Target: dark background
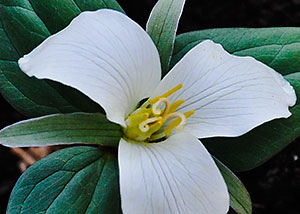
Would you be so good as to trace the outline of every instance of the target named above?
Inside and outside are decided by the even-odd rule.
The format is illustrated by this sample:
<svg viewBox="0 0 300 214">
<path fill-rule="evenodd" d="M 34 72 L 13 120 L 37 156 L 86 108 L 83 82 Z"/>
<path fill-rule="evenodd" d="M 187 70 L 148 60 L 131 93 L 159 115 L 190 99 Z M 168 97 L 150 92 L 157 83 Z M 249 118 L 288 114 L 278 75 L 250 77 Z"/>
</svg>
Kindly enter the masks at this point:
<svg viewBox="0 0 300 214">
<path fill-rule="evenodd" d="M 179 33 L 202 29 L 225 27 L 269 27 L 292 26 L 300 26 L 300 0 L 283 0 L 279 1 L 271 0 L 247 0 L 239 1 L 229 0 L 225 1 L 211 0 L 207 1 L 187 0 L 186 4 L 179 27 Z M 300 214 L 300 162 L 299 158 L 300 152 L 299 140 L 296 140 L 268 162 L 253 170 L 237 174 L 244 183 L 252 198 L 254 214 L 266 214 L 270 213 L 275 214 Z M 0 213 L 5 213 L 7 203 L 9 195 L 14 184 L 20 175 L 17 165 L 18 159 L 6 148 L 0 145 Z M 134 20 L 144 27 L 151 9 L 157 0 L 150 0 L 130 1 L 120 0 L 119 2 L 128 15 Z M 0 96 L 0 129 L 25 117 L 19 114 Z"/>
</svg>

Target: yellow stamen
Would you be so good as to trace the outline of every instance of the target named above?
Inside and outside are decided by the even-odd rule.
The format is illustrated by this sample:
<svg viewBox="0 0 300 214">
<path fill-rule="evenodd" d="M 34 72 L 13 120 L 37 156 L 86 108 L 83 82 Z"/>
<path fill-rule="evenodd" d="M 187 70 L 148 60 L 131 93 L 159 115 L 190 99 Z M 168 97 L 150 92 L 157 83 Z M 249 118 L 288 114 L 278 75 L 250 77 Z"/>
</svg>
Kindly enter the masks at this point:
<svg viewBox="0 0 300 214">
<path fill-rule="evenodd" d="M 161 96 L 167 98 L 168 97 L 183 87 L 183 85 L 182 84 L 178 84 L 178 85 Z"/>
<path fill-rule="evenodd" d="M 175 118 L 177 118 L 171 122 L 167 127 L 165 130 L 165 135 L 168 136 L 171 134 L 172 130 L 176 127 L 183 127 L 186 121 L 186 119 L 184 115 L 185 114 L 179 113 L 175 112 L 177 113 L 173 113 L 166 119 L 169 120 Z"/>
<path fill-rule="evenodd" d="M 148 125 L 149 128 L 147 132 L 143 135 L 137 136 L 135 139 L 138 141 L 144 141 L 148 139 L 150 139 L 150 137 L 151 137 L 153 133 L 157 132 L 161 127 L 163 125 L 162 121 L 158 121 L 156 122 Z"/>
<path fill-rule="evenodd" d="M 182 130 L 186 122 L 186 119 L 195 113 L 195 111 L 193 110 L 190 111 L 184 114 L 178 113 L 182 115 L 173 115 L 178 117 L 170 123 L 167 127 L 164 132 L 166 136 L 169 136 L 174 128 L 176 127 L 177 130 Z"/>
<path fill-rule="evenodd" d="M 164 94 L 155 98 L 151 99 L 148 100 L 148 102 L 152 104 L 157 102 L 160 98 L 166 98 L 168 97 L 177 91 L 182 88 L 182 86 L 184 85 L 180 84 L 170 90 Z"/>
<path fill-rule="evenodd" d="M 182 99 L 180 100 L 179 100 L 175 102 L 172 104 L 171 105 L 169 109 L 170 114 L 171 113 L 176 111 L 178 107 L 184 103 L 184 100 Z"/>
<path fill-rule="evenodd" d="M 127 118 L 126 121 L 125 120 L 127 126 L 135 126 L 139 124 L 148 118 L 150 114 L 148 113 L 138 113 L 133 115 L 132 115 Z"/>
<path fill-rule="evenodd" d="M 184 114 L 186 118 L 188 118 L 195 113 L 195 110 L 190 110 L 190 111 Z"/>
<path fill-rule="evenodd" d="M 194 110 L 188 112 L 184 114 L 176 111 L 184 102 L 184 100 L 178 100 L 171 104 L 168 97 L 177 91 L 182 87 L 182 83 L 178 85 L 164 94 L 153 99 L 150 99 L 129 115 L 126 120 L 126 126 L 123 131 L 126 138 L 136 141 L 143 142 L 151 142 L 159 140 L 164 138 L 170 135 L 174 128 L 181 131 L 186 123 L 187 118 L 194 114 Z M 165 128 L 164 123 L 173 119 Z"/>
</svg>

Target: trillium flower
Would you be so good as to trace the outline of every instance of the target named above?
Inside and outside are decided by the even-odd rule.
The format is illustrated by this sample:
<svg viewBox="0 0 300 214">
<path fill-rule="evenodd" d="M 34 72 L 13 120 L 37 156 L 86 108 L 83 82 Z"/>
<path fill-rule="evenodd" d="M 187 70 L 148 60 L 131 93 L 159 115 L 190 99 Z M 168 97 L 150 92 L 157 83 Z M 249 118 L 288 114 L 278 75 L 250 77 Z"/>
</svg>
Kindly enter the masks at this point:
<svg viewBox="0 0 300 214">
<path fill-rule="evenodd" d="M 223 178 L 212 158 L 198 139 L 219 136 L 239 136 L 267 121 L 277 118 L 286 118 L 290 116 L 289 107 L 295 104 L 296 98 L 294 90 L 284 78 L 272 69 L 250 57 L 241 57 L 230 55 L 220 45 L 208 40 L 202 42 L 188 52 L 162 80 L 159 54 L 149 35 L 137 24 L 124 14 L 112 10 L 105 9 L 92 12 L 84 12 L 72 21 L 68 27 L 47 39 L 29 54 L 19 60 L 20 68 L 30 76 L 54 80 L 77 89 L 102 106 L 109 120 L 122 126 L 124 135 L 119 144 L 118 153 L 122 212 L 126 214 L 176 213 L 199 214 L 223 214 L 229 210 L 229 194 Z"/>
</svg>

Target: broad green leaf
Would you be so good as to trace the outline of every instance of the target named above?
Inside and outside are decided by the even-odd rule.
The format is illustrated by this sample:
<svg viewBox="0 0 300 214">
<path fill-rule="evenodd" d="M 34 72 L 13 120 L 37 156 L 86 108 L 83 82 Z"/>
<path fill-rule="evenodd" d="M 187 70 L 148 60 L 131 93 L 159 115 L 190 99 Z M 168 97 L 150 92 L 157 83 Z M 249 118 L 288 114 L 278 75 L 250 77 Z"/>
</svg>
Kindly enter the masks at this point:
<svg viewBox="0 0 300 214">
<path fill-rule="evenodd" d="M 125 13 L 121 7 L 117 2 L 116 0 L 74 0 L 74 1 L 81 10 L 82 11 L 93 11 L 102 8 L 113 9 L 119 11 L 123 13 Z"/>
<path fill-rule="evenodd" d="M 37 16 L 31 7 L 29 3 L 25 7 L 20 5 L 24 2 L 28 2 L 28 0 L 11 1 L 9 0 L 0 0 L 0 19 L 2 23 L 2 28 L 12 45 L 16 50 L 18 54 L 17 58 L 29 52 L 45 39 L 47 37 L 51 35 L 42 20 Z"/>
<path fill-rule="evenodd" d="M 79 112 L 77 111 L 88 112 L 103 112 L 102 108 L 80 92 L 72 88 L 47 80 L 38 80 L 34 78 L 30 78 L 20 71 L 17 61 L 21 56 L 28 53 L 32 50 L 50 35 L 66 27 L 72 19 L 84 10 L 95 10 L 101 8 L 109 8 L 123 11 L 115 0 L 55 0 L 51 1 L 41 0 L 0 0 L 0 89 L 2 94 L 8 101 L 13 106 L 22 113 L 30 117 L 40 116 L 49 114 Z"/>
<path fill-rule="evenodd" d="M 298 99 L 296 105 L 290 109 L 293 115 L 286 119 L 277 119 L 264 124 L 254 129 L 241 137 L 233 138 L 221 138 L 201 139 L 210 152 L 212 154 L 232 170 L 237 171 L 242 171 L 249 170 L 258 166 L 265 162 L 284 148 L 300 135 L 300 72 L 286 75 L 285 77 L 293 86 L 296 92 Z"/>
<path fill-rule="evenodd" d="M 36 32 L 27 31 L 31 25 L 26 28 L 20 27 L 27 24 L 15 21 L 18 18 L 17 11 L 20 7 L 9 6 L 7 10 L 4 10 L 4 5 L 0 6 L 0 19 L 3 11 L 6 15 L 4 21 L 13 35 L 16 35 L 16 41 L 20 41 L 13 44 L 0 20 L 0 50 L 6 50 L 4 51 L 0 51 L 0 89 L 3 96 L 17 109 L 24 114 L 31 117 L 49 114 L 52 113 L 58 113 L 82 111 L 91 112 L 101 111 L 101 108 L 84 95 L 75 90 L 51 81 L 38 80 L 34 78 L 30 78 L 22 72 L 19 69 L 17 62 L 20 55 L 18 52 L 26 53 L 28 49 L 34 48 L 32 44 L 36 45 L 31 40 L 22 42 L 22 39 L 28 34 L 31 39 L 32 38 L 41 42 L 41 34 L 48 35 L 47 32 L 39 31 L 37 26 L 43 26 L 42 22 L 32 26 L 35 27 L 32 31 Z M 28 19 L 34 22 L 34 18 Z M 18 42 L 21 44 L 17 47 Z M 12 17 L 10 19 L 6 17 Z"/>
<path fill-rule="evenodd" d="M 185 0 L 159 0 L 153 9 L 148 20 L 146 28 L 148 33 L 156 45 L 158 49 L 160 56 L 163 76 L 168 72 L 172 54 L 173 52 L 173 48 L 177 29 L 179 21 L 185 2 Z"/>
<path fill-rule="evenodd" d="M 30 2 L 34 11 L 39 18 L 45 23 L 45 25 L 49 31 L 53 34 L 59 31 L 65 27 L 70 23 L 73 18 L 80 14 L 81 10 L 77 7 L 76 3 L 72 0 L 54 0 L 50 1 L 46 0 L 30 0 Z"/>
<path fill-rule="evenodd" d="M 230 205 L 233 210 L 238 214 L 252 214 L 252 205 L 249 193 L 246 189 L 243 184 L 233 172 L 222 163 L 216 159 L 215 160 L 215 161 L 219 169 L 222 174 L 227 186 L 230 196 Z"/>
<path fill-rule="evenodd" d="M 300 71 L 300 28 L 288 27 L 282 28 L 262 28 L 258 29 L 250 28 L 231 28 L 215 29 L 203 30 L 187 33 L 177 36 L 175 43 L 174 54 L 172 60 L 172 65 L 179 61 L 183 55 L 189 51 L 193 47 L 202 41 L 208 39 L 212 40 L 223 45 L 224 48 L 230 53 L 241 56 L 252 56 L 258 60 L 268 65 L 284 75 L 295 72 Z"/>
<path fill-rule="evenodd" d="M 112 0 L 99 0 L 101 1 L 91 0 L 88 1 L 84 0 L 51 0 L 53 1 L 45 0 L 30 0 L 31 5 L 36 13 L 45 24 L 49 31 L 53 34 L 59 31 L 68 25 L 74 17 L 76 17 L 81 11 L 88 10 L 90 11 L 99 9 L 100 8 L 111 8 L 123 12 L 123 11 L 116 1 Z"/>
<path fill-rule="evenodd" d="M 61 114 L 44 116 L 19 122 L 5 128 L 0 131 L 0 144 L 10 147 L 44 146 L 66 144 L 93 144 L 113 147 L 117 147 L 120 139 L 122 135 L 122 131 L 120 126 L 111 122 L 106 119 L 105 115 L 98 113 L 72 113 L 70 114 Z"/>
<path fill-rule="evenodd" d="M 79 92 L 67 87 L 51 81 L 38 80 L 35 78 L 30 78 L 24 73 L 20 71 L 17 62 L 12 61 L 0 60 L 0 89 L 3 96 L 5 98 L 19 111 L 27 116 L 32 117 L 56 113 L 63 113 L 83 111 L 84 112 L 100 112 L 102 111 L 101 107 Z M 59 93 L 61 90 L 65 94 Z M 86 105 L 90 103 L 90 106 Z"/>
<path fill-rule="evenodd" d="M 7 214 L 27 214 L 31 213 L 48 214 L 83 214 L 87 213 L 92 214 L 111 214 L 120 213 L 120 200 L 119 191 L 118 170 L 117 161 L 114 154 L 102 151 L 98 148 L 83 146 L 77 146 L 70 148 L 61 150 L 50 155 L 31 166 L 20 178 L 12 191 L 7 210 Z"/>
</svg>

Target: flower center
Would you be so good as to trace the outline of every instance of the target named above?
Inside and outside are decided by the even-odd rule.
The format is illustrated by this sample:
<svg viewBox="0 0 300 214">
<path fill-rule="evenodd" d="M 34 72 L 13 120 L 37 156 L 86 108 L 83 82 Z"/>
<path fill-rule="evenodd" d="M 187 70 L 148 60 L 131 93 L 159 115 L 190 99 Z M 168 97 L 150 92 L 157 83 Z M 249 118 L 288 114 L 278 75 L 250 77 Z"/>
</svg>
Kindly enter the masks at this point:
<svg viewBox="0 0 300 214">
<path fill-rule="evenodd" d="M 184 100 L 178 100 L 172 104 L 168 98 L 171 95 L 177 91 L 182 88 L 182 84 L 180 84 L 164 94 L 153 99 L 149 99 L 138 108 L 129 115 L 126 119 L 126 128 L 124 128 L 124 135 L 129 139 L 137 141 L 146 142 L 150 142 L 159 140 L 169 136 L 174 128 L 181 131 L 186 123 L 187 118 L 194 114 L 194 109 L 184 114 L 176 111 L 180 105 L 184 104 Z"/>
</svg>

